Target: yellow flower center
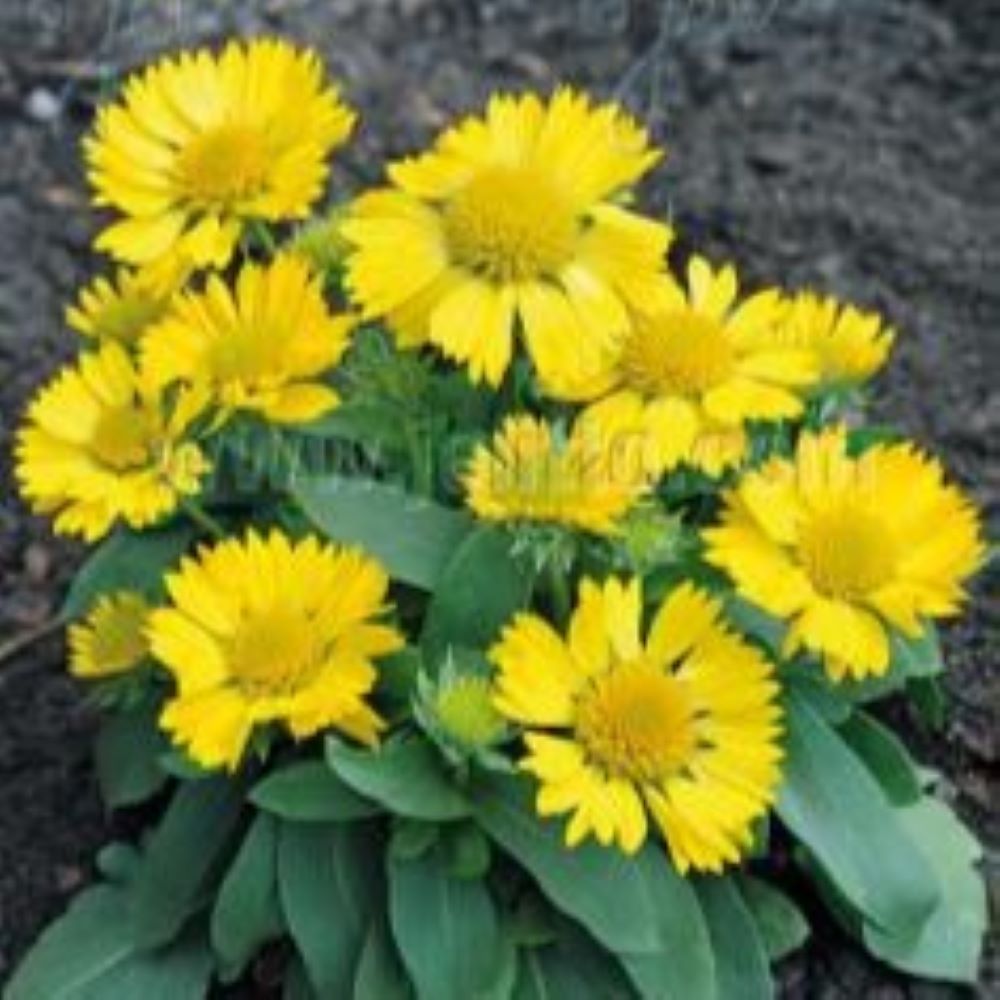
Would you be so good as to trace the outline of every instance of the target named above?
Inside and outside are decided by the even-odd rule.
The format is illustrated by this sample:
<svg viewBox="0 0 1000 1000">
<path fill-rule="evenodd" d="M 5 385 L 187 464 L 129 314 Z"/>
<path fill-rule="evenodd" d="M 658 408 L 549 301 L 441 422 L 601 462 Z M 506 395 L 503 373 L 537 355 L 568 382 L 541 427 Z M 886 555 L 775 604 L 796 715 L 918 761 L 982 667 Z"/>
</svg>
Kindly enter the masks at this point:
<svg viewBox="0 0 1000 1000">
<path fill-rule="evenodd" d="M 193 202 L 204 207 L 225 207 L 260 193 L 267 178 L 269 157 L 265 137 L 258 128 L 237 124 L 224 124 L 198 135 L 181 152 L 176 163 L 177 178 L 184 194 Z"/>
<path fill-rule="evenodd" d="M 305 684 L 320 664 L 320 651 L 316 646 L 316 627 L 304 610 L 288 606 L 274 606 L 255 612 L 241 624 L 231 641 L 229 660 L 233 672 L 247 692 L 259 696 L 290 694 Z"/>
<path fill-rule="evenodd" d="M 732 374 L 734 362 L 733 350 L 720 323 L 690 311 L 678 311 L 641 326 L 628 338 L 621 363 L 627 384 L 650 395 L 698 395 L 722 383 Z"/>
<path fill-rule="evenodd" d="M 448 245 L 457 262 L 495 282 L 505 282 L 538 278 L 558 271 L 571 257 L 577 230 L 573 209 L 565 197 L 544 174 L 526 168 L 494 167 L 478 175 L 453 197 L 445 208 L 444 227 Z"/>
<path fill-rule="evenodd" d="M 435 707 L 438 720 L 445 732 L 460 743 L 469 747 L 485 747 L 496 741 L 504 731 L 504 720 L 494 707 L 492 685 L 484 678 L 466 677 L 457 679 L 443 687 L 437 697 Z"/>
<path fill-rule="evenodd" d="M 154 417 L 151 413 L 132 407 L 104 409 L 90 439 L 90 451 L 100 462 L 114 470 L 123 471 L 145 465 L 149 462 L 155 430 Z"/>
<path fill-rule="evenodd" d="M 693 707 L 681 681 L 652 664 L 640 661 L 621 665 L 594 681 L 579 702 L 576 723 L 576 735 L 593 761 L 613 776 L 638 781 L 653 781 L 678 769 L 687 761 L 696 744 Z"/>
<path fill-rule="evenodd" d="M 816 514 L 803 525 L 798 544 L 800 558 L 813 584 L 819 592 L 828 597 L 844 599 L 859 599 L 892 578 L 896 560 L 895 546 L 884 520 L 869 511 L 850 506 L 844 506 Z"/>
</svg>

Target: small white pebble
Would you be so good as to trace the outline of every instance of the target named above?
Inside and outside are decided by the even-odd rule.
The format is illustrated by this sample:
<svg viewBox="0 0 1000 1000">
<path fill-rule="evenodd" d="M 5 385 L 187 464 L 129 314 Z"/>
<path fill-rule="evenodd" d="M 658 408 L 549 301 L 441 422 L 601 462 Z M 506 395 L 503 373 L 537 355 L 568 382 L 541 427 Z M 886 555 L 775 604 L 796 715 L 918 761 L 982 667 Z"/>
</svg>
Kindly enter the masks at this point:
<svg viewBox="0 0 1000 1000">
<path fill-rule="evenodd" d="M 36 87 L 28 95 L 25 101 L 24 110 L 28 117 L 40 123 L 48 123 L 59 117 L 62 111 L 62 104 L 59 98 L 50 90 L 44 87 Z"/>
</svg>

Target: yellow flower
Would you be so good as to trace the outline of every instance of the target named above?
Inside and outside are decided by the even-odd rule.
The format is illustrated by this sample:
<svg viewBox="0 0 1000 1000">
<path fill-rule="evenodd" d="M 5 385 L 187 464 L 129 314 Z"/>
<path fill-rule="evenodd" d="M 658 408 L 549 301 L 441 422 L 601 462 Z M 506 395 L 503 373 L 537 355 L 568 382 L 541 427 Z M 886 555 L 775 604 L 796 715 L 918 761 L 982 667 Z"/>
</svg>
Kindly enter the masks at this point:
<svg viewBox="0 0 1000 1000">
<path fill-rule="evenodd" d="M 99 340 L 115 340 L 127 345 L 134 345 L 150 327 L 166 315 L 173 290 L 163 282 L 153 278 L 147 269 L 138 270 L 121 268 L 111 278 L 99 276 L 80 291 L 76 303 L 66 310 L 66 319 L 69 326 L 85 336 Z"/>
<path fill-rule="evenodd" d="M 908 444 L 877 445 L 855 458 L 848 455 L 845 429 L 838 427 L 801 437 L 794 459 L 774 459 L 757 472 L 747 474 L 727 497 L 721 525 L 704 532 L 708 559 L 731 576 L 741 594 L 775 616 L 789 621 L 785 653 L 791 656 L 803 647 L 823 657 L 827 672 L 835 679 L 883 674 L 890 666 L 889 626 L 915 638 L 924 629 L 923 618 L 953 615 L 963 602 L 963 583 L 984 556 L 976 512 L 958 489 L 944 484 L 941 466 Z"/>
<path fill-rule="evenodd" d="M 16 474 L 23 494 L 37 513 L 56 514 L 55 530 L 93 541 L 107 533 L 119 517 L 135 529 L 147 527 L 176 509 L 183 494 L 197 492 L 199 479 L 209 468 L 197 445 L 184 439 L 189 426 L 204 407 L 204 395 L 193 390 L 179 393 L 171 406 L 143 383 L 123 346 L 110 340 L 97 351 L 85 354 L 76 365 L 66 367 L 33 399 L 18 437 Z"/>
<path fill-rule="evenodd" d="M 149 646 L 144 632 L 151 608 L 140 594 L 130 591 L 119 591 L 99 598 L 84 620 L 69 629 L 70 669 L 75 676 L 83 678 L 100 678 L 127 672 L 139 664 L 148 654 Z"/>
<path fill-rule="evenodd" d="M 196 266 L 228 264 L 247 219 L 274 221 L 303 218 L 324 189 L 327 156 L 351 131 L 355 115 L 341 103 L 337 91 L 324 83 L 317 54 L 274 39 L 230 42 L 218 57 L 206 48 L 163 59 L 126 83 L 121 100 L 100 110 L 94 131 L 84 145 L 96 203 L 118 210 L 126 217 L 103 231 L 95 245 L 121 260 L 142 265 L 171 252 L 181 253 Z"/>
<path fill-rule="evenodd" d="M 372 745 L 385 724 L 365 701 L 377 680 L 374 659 L 399 649 L 404 641 L 396 629 L 372 620 L 384 610 L 389 578 L 377 562 L 360 551 L 323 544 L 311 536 L 296 543 L 277 530 L 265 538 L 251 531 L 244 540 L 232 539 L 200 549 L 196 558 L 186 558 L 166 582 L 171 604 L 152 613 L 149 632 L 153 654 L 175 678 L 178 693 L 165 705 L 160 724 L 204 768 L 237 768 L 254 725 L 281 722 L 297 741 L 331 726 Z"/>
<path fill-rule="evenodd" d="M 528 754 L 520 765 L 541 781 L 536 806 L 540 816 L 572 813 L 566 832 L 567 845 L 574 846 L 592 833 L 603 844 L 615 843 L 628 854 L 639 850 L 647 838 L 649 815 L 660 829 L 678 870 L 719 871 L 727 863 L 735 863 L 751 840 L 751 824 L 773 803 L 780 776 L 781 718 L 771 666 L 759 652 L 724 627 L 720 603 L 688 584 L 675 589 L 658 608 L 644 643 L 641 639 L 642 597 L 639 579 L 623 584 L 613 578 L 601 586 L 584 579 L 566 640 L 534 614 L 518 614 L 489 655 L 498 668 L 496 705 L 504 716 L 524 726 Z"/>
<path fill-rule="evenodd" d="M 547 423 L 529 416 L 514 416 L 507 419 L 489 446 L 478 445 L 465 478 L 468 506 L 481 518 L 489 520 L 525 520 L 557 523 L 604 535 L 616 533 L 618 520 L 649 487 L 639 462 L 630 459 L 627 439 L 621 442 L 601 437 L 579 424 L 564 441 Z"/>
<path fill-rule="evenodd" d="M 169 315 L 145 336 L 142 347 L 143 370 L 154 385 L 165 386 L 179 380 L 207 386 L 224 410 L 256 410 L 277 423 L 309 422 L 338 405 L 338 393 L 316 379 L 336 365 L 347 346 L 354 319 L 347 315 L 331 315 L 323 298 L 322 279 L 312 273 L 305 261 L 294 255 L 280 255 L 269 265 L 244 264 L 232 291 L 220 276 L 211 276 L 204 291 L 180 293 Z"/>
<path fill-rule="evenodd" d="M 777 330 L 777 341 L 784 346 L 807 349 L 814 352 L 818 360 L 820 380 L 828 384 L 858 383 L 869 379 L 884 366 L 895 338 L 895 331 L 884 326 L 880 316 L 872 312 L 863 312 L 851 306 L 842 306 L 833 298 L 821 298 L 810 293 L 801 293 L 792 299 L 786 315 Z"/>
<path fill-rule="evenodd" d="M 629 429 L 645 438 L 650 471 L 657 475 L 685 461 L 713 476 L 744 459 L 747 445 L 744 423 L 797 417 L 804 407 L 798 391 L 816 379 L 816 360 L 810 350 L 773 344 L 773 333 L 785 307 L 775 291 L 757 293 L 736 306 L 738 287 L 736 273 L 729 265 L 714 272 L 705 260 L 695 255 L 688 267 L 688 293 L 671 281 L 663 281 L 667 303 L 639 321 L 624 342 L 615 370 L 613 392 L 589 408 L 587 418 L 613 435 Z"/>
<path fill-rule="evenodd" d="M 405 347 L 430 342 L 448 357 L 466 366 L 472 379 L 498 385 L 511 363 L 515 329 L 521 329 L 529 353 L 550 394 L 566 396 L 604 370 L 619 338 L 631 325 L 629 306 L 645 309 L 656 302 L 663 259 L 672 235 L 668 228 L 622 208 L 619 197 L 659 158 L 643 131 L 614 104 L 594 106 L 585 97 L 563 88 L 545 104 L 534 95 L 493 97 L 483 117 L 466 119 L 440 136 L 431 152 L 393 164 L 388 171 L 393 185 L 360 198 L 341 231 L 356 248 L 348 263 L 347 284 L 367 317 L 386 317 Z"/>
</svg>

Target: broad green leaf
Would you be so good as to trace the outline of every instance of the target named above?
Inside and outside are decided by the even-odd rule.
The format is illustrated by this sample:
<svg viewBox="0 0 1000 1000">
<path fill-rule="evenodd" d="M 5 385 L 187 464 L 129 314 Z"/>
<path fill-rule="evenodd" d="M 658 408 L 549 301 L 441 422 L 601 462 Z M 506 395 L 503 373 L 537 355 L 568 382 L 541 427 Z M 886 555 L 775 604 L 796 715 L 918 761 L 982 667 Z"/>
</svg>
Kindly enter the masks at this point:
<svg viewBox="0 0 1000 1000">
<path fill-rule="evenodd" d="M 718 998 L 738 997 L 742 1000 L 771 1000 L 774 994 L 774 985 L 771 979 L 768 956 L 757 925 L 737 887 L 736 882 L 731 876 L 699 878 L 695 884 L 708 927 L 714 955 L 716 994 Z"/>
<path fill-rule="evenodd" d="M 476 879 L 484 877 L 490 868 L 491 858 L 490 841 L 474 823 L 449 824 L 443 828 L 443 849 L 448 862 L 449 873 L 457 878 Z"/>
<path fill-rule="evenodd" d="M 843 896 L 874 923 L 895 934 L 910 934 L 920 927 L 936 904 L 939 896 L 936 877 L 903 829 L 879 785 L 839 735 L 794 691 L 787 698 L 785 778 L 777 808 L 780 818 L 822 866 Z"/>
<path fill-rule="evenodd" d="M 301 479 L 293 484 L 293 493 L 305 513 L 318 528 L 335 541 L 360 545 L 383 563 L 393 578 L 427 590 L 434 590 L 453 553 L 471 529 L 472 521 L 467 515 L 416 497 L 391 486 L 372 480 L 347 479 L 333 476 L 325 478 Z"/>
<path fill-rule="evenodd" d="M 158 709 L 145 706 L 133 710 L 109 714 L 102 720 L 95 746 L 95 766 L 103 800 L 109 808 L 113 809 L 142 802 L 160 790 L 168 779 L 168 773 L 161 767 L 159 758 L 170 746 L 157 724 Z"/>
<path fill-rule="evenodd" d="M 430 850 L 440 837 L 442 828 L 437 823 L 410 819 L 394 816 L 389 844 L 389 851 L 394 857 L 404 860 L 415 859 Z"/>
<path fill-rule="evenodd" d="M 328 764 L 336 774 L 359 793 L 378 802 L 396 814 L 417 819 L 443 821 L 462 818 L 470 814 L 469 803 L 453 782 L 442 760 L 426 741 L 417 737 L 409 737 L 388 742 L 376 750 L 356 749 L 334 739 L 328 739 L 326 752 Z"/>
<path fill-rule="evenodd" d="M 500 630 L 527 603 L 532 581 L 512 555 L 512 539 L 504 530 L 494 527 L 481 527 L 473 530 L 456 549 L 440 576 L 427 609 L 421 643 L 430 653 L 441 652 L 449 646 L 485 648 L 497 638 Z"/>
<path fill-rule="evenodd" d="M 162 820 L 150 838 L 131 888 L 133 935 L 136 944 L 142 947 L 155 947 L 172 939 L 197 906 L 199 897 L 211 873 L 229 847 L 242 811 L 243 790 L 240 784 L 228 776 L 179 785 Z"/>
<path fill-rule="evenodd" d="M 771 961 L 777 961 L 799 949 L 809 937 L 809 925 L 799 909 L 783 892 L 764 880 L 741 874 L 737 878 L 742 895 L 757 924 L 758 933 Z"/>
<path fill-rule="evenodd" d="M 380 918 L 371 922 L 358 964 L 354 983 L 353 1000 L 409 1000 L 413 993 L 398 953 L 392 940 L 384 918 Z"/>
<path fill-rule="evenodd" d="M 350 995 L 356 969 L 368 931 L 374 903 L 383 891 L 376 863 L 376 854 L 382 851 L 381 845 L 367 825 L 358 823 L 352 825 L 290 822 L 282 821 L 278 833 L 278 864 L 279 894 L 287 926 L 308 971 L 313 986 L 320 997 L 342 997 Z"/>
<path fill-rule="evenodd" d="M 918 933 L 908 936 L 891 935 L 871 926 L 864 927 L 864 941 L 871 951 L 892 965 L 914 975 L 975 985 L 977 981 L 980 955 L 988 919 L 986 893 L 983 877 L 976 867 L 982 856 L 982 849 L 975 839 L 945 804 L 927 796 L 915 804 L 898 811 L 900 821 L 936 873 L 942 889 L 942 899 Z"/>
<path fill-rule="evenodd" d="M 382 811 L 377 804 L 358 795 L 330 770 L 322 760 L 298 761 L 274 772 L 253 787 L 248 798 L 258 807 L 285 819 L 304 821 L 348 821 L 372 816 Z"/>
<path fill-rule="evenodd" d="M 214 951 L 226 969 L 238 974 L 261 946 L 281 932 L 282 922 L 278 901 L 276 871 L 277 821 L 263 812 L 254 819 L 234 860 L 220 886 L 211 917 L 210 934 Z"/>
<path fill-rule="evenodd" d="M 5 987 L 4 1000 L 94 1000 L 105 997 L 127 1000 L 172 1000 L 201 997 L 207 994 L 212 956 L 195 935 L 185 935 L 175 945 L 156 951 L 139 951 L 132 938 L 126 890 L 102 885 L 86 890 L 74 900 L 68 911 L 45 930 Z"/>
<path fill-rule="evenodd" d="M 86 614 L 97 598 L 104 594 L 123 589 L 136 590 L 153 599 L 161 596 L 164 573 L 176 563 L 198 535 L 198 530 L 186 523 L 179 522 L 168 527 L 137 532 L 119 528 L 95 549 L 74 578 L 61 609 L 62 617 L 77 618 Z"/>
<path fill-rule="evenodd" d="M 549 900 L 558 908 L 581 923 L 609 949 L 619 952 L 655 952 L 660 946 L 659 913 L 653 887 L 648 884 L 643 867 L 619 851 L 600 847 L 590 841 L 571 851 L 565 846 L 562 823 L 538 817 L 533 809 L 530 784 L 524 780 L 495 775 L 481 777 L 477 787 L 476 818 L 498 845 L 532 874 Z"/>
<path fill-rule="evenodd" d="M 796 663 L 780 671 L 782 682 L 787 690 L 793 690 L 826 722 L 839 726 L 849 718 L 853 710 L 852 701 L 844 696 L 838 685 L 831 682 L 818 666 L 806 666 Z"/>
<path fill-rule="evenodd" d="M 762 609 L 734 593 L 730 593 L 727 597 L 725 603 L 727 618 L 742 632 L 747 636 L 757 640 L 772 653 L 780 657 L 781 650 L 786 629 L 785 623 L 769 614 Z"/>
<path fill-rule="evenodd" d="M 616 949 L 622 966 L 643 997 L 682 997 L 687 1000 L 715 1000 L 715 967 L 711 937 L 692 879 L 678 875 L 662 847 L 650 843 L 634 857 L 627 859 L 649 898 L 654 914 L 655 947 L 641 951 L 634 945 L 626 949 Z"/>
<path fill-rule="evenodd" d="M 459 879 L 449 873 L 447 860 L 439 850 L 435 849 L 417 859 L 405 860 L 390 858 L 388 867 L 389 885 L 389 913 L 393 934 L 405 966 L 421 1000 L 468 1000 L 484 994 L 497 977 L 503 944 L 496 912 L 485 883 L 480 880 Z"/>
<path fill-rule="evenodd" d="M 539 948 L 521 949 L 512 1000 L 625 1000 L 636 995 L 612 955 L 568 921 L 560 921 L 558 938 L 553 942 Z M 673 997 L 661 987 L 648 995 L 657 999 Z M 682 993 L 677 997 L 686 1000 L 686 994 Z"/>
<path fill-rule="evenodd" d="M 890 802 L 897 806 L 911 805 L 921 799 L 921 783 L 914 764 L 901 740 L 889 729 L 867 713 L 856 711 L 839 729 L 840 733 L 876 779 Z"/>
</svg>

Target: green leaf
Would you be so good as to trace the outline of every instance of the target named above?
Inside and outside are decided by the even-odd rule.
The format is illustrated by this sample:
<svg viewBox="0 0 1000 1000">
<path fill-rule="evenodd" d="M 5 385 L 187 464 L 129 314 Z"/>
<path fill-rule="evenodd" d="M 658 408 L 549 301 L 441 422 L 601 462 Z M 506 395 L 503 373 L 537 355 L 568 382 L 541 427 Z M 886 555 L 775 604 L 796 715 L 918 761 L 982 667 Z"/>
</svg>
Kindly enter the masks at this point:
<svg viewBox="0 0 1000 1000">
<path fill-rule="evenodd" d="M 450 824 L 444 828 L 443 848 L 448 861 L 449 873 L 456 878 L 475 879 L 484 878 L 490 868 L 491 858 L 490 841 L 474 823 Z"/>
<path fill-rule="evenodd" d="M 169 743 L 157 725 L 158 709 L 151 705 L 129 711 L 110 714 L 103 718 L 95 744 L 95 766 L 103 800 L 109 808 L 113 809 L 142 802 L 160 790 L 168 779 L 168 774 L 160 765 L 160 756 L 169 748 Z"/>
<path fill-rule="evenodd" d="M 821 669 L 796 663 L 780 672 L 786 690 L 794 690 L 825 721 L 837 726 L 847 721 L 853 710 L 852 701 L 843 695 L 839 685 L 830 682 Z"/>
<path fill-rule="evenodd" d="M 636 995 L 612 956 L 567 919 L 559 922 L 559 932 L 555 941 L 542 947 L 521 950 L 518 971 L 511 1000 L 605 1000 L 622 1000 Z M 649 995 L 656 998 L 671 996 L 661 988 Z M 682 993 L 678 995 L 686 1000 L 686 995 Z"/>
<path fill-rule="evenodd" d="M 504 530 L 494 527 L 479 527 L 469 533 L 455 551 L 439 578 L 427 609 L 421 641 L 428 653 L 442 652 L 449 646 L 464 646 L 472 648 L 486 648 L 496 639 L 500 630 L 527 603 L 532 583 L 529 576 L 513 557 L 511 537 Z"/>
<path fill-rule="evenodd" d="M 771 978 L 768 957 L 756 923 L 732 877 L 722 876 L 697 879 L 695 885 L 708 926 L 713 949 L 716 975 L 716 995 L 720 998 L 738 997 L 742 1000 L 771 1000 L 774 994 L 774 985 Z"/>
<path fill-rule="evenodd" d="M 902 828 L 878 784 L 846 744 L 806 701 L 792 691 L 787 701 L 785 778 L 776 810 L 784 823 L 815 857 L 844 897 L 876 924 L 894 933 L 909 934 L 919 927 L 937 903 L 938 891 L 935 876 Z"/>
<path fill-rule="evenodd" d="M 163 578 L 165 571 L 177 562 L 197 536 L 198 530 L 186 523 L 180 522 L 165 528 L 146 530 L 140 534 L 120 527 L 95 549 L 74 578 L 61 609 L 61 615 L 68 618 L 77 618 L 86 614 L 99 596 L 121 589 L 136 590 L 151 598 L 158 598 L 163 592 Z"/>
<path fill-rule="evenodd" d="M 400 958 L 391 937 L 385 919 L 379 918 L 371 923 L 360 957 L 354 983 L 353 1000 L 409 1000 L 413 994 Z"/>
<path fill-rule="evenodd" d="M 454 551 L 470 531 L 473 523 L 467 515 L 416 497 L 391 486 L 376 481 L 328 477 L 299 480 L 293 484 L 293 494 L 310 520 L 332 540 L 360 545 L 384 564 L 393 578 L 430 591 L 435 588 Z"/>
<path fill-rule="evenodd" d="M 206 996 L 211 972 L 211 955 L 195 934 L 183 936 L 175 945 L 156 951 L 139 951 L 130 932 L 131 917 L 126 890 L 102 885 L 86 890 L 74 900 L 68 911 L 45 930 L 6 986 L 4 1000 L 94 1000 L 105 996 L 123 1000 L 174 1000 Z"/>
<path fill-rule="evenodd" d="M 626 861 L 633 867 L 654 911 L 655 947 L 641 951 L 635 944 L 624 950 L 618 949 L 618 958 L 627 974 L 642 995 L 648 997 L 675 996 L 690 1000 L 715 1000 L 715 964 L 709 928 L 691 880 L 678 875 L 661 846 L 650 843 L 638 854 Z M 719 993 L 719 997 L 731 995 Z"/>
<path fill-rule="evenodd" d="M 982 856 L 981 846 L 945 804 L 926 796 L 915 804 L 897 811 L 900 821 L 936 873 L 942 889 L 941 901 L 919 932 L 909 936 L 892 935 L 871 926 L 864 927 L 864 941 L 873 953 L 897 968 L 917 976 L 954 981 L 973 985 L 977 983 L 980 954 L 988 919 L 986 892 L 982 876 L 976 867 Z"/>
<path fill-rule="evenodd" d="M 459 819 L 469 815 L 470 807 L 465 797 L 454 784 L 441 759 L 426 741 L 417 737 L 408 737 L 384 743 L 378 750 L 356 749 L 334 739 L 328 739 L 326 747 L 327 760 L 333 771 L 358 792 L 380 803 L 395 814 L 417 819 L 440 821 Z"/>
<path fill-rule="evenodd" d="M 322 760 L 295 762 L 271 774 L 254 786 L 249 795 L 250 800 L 260 808 L 286 819 L 305 821 L 347 821 L 369 817 L 382 811 L 377 804 L 358 795 L 331 771 Z"/>
<path fill-rule="evenodd" d="M 242 811 L 243 790 L 240 784 L 228 776 L 180 785 L 162 821 L 150 838 L 132 886 L 133 937 L 138 947 L 153 947 L 163 944 L 173 938 L 196 907 L 208 878 L 230 844 Z"/>
<path fill-rule="evenodd" d="M 212 947 L 226 969 L 238 975 L 261 946 L 281 932 L 282 922 L 277 893 L 276 866 L 277 822 L 267 814 L 259 814 L 252 823 L 242 845 L 220 887 L 212 914 L 210 928 Z"/>
<path fill-rule="evenodd" d="M 747 636 L 756 640 L 779 658 L 786 630 L 785 623 L 769 614 L 757 606 L 731 592 L 725 599 L 726 617 L 742 632 Z"/>
<path fill-rule="evenodd" d="M 659 947 L 658 908 L 641 866 L 621 852 L 586 843 L 573 850 L 566 849 L 561 823 L 539 818 L 532 807 L 532 790 L 528 781 L 497 775 L 481 777 L 477 787 L 476 819 L 500 847 L 530 872 L 550 901 L 558 908 L 584 925 L 596 938 L 615 952 L 653 952 Z"/>
<path fill-rule="evenodd" d="M 419 858 L 408 861 L 389 859 L 389 913 L 393 934 L 405 966 L 421 1000 L 468 1000 L 484 994 L 497 977 L 503 946 L 497 917 L 492 900 L 482 880 L 457 879 L 449 873 L 447 859 L 436 849 Z"/>
<path fill-rule="evenodd" d="M 838 729 L 856 755 L 861 759 L 878 782 L 890 802 L 898 806 L 911 805 L 919 800 L 922 793 L 921 783 L 914 764 L 901 740 L 889 729 L 867 713 L 857 711 Z"/>
<path fill-rule="evenodd" d="M 308 971 L 313 986 L 320 997 L 342 997 L 350 994 L 355 972 L 368 931 L 373 903 L 383 893 L 374 854 L 381 851 L 381 844 L 365 824 L 330 824 L 283 822 L 279 826 L 278 845 L 279 893 L 288 928 Z"/>
<path fill-rule="evenodd" d="M 809 937 L 809 925 L 799 909 L 783 892 L 764 880 L 742 874 L 737 877 L 741 893 L 757 924 L 758 932 L 771 961 L 777 961 L 799 949 Z"/>
<path fill-rule="evenodd" d="M 404 860 L 414 859 L 429 851 L 439 838 L 442 828 L 436 823 L 408 819 L 404 817 L 395 817 L 393 821 L 389 849 L 392 856 Z"/>
</svg>

